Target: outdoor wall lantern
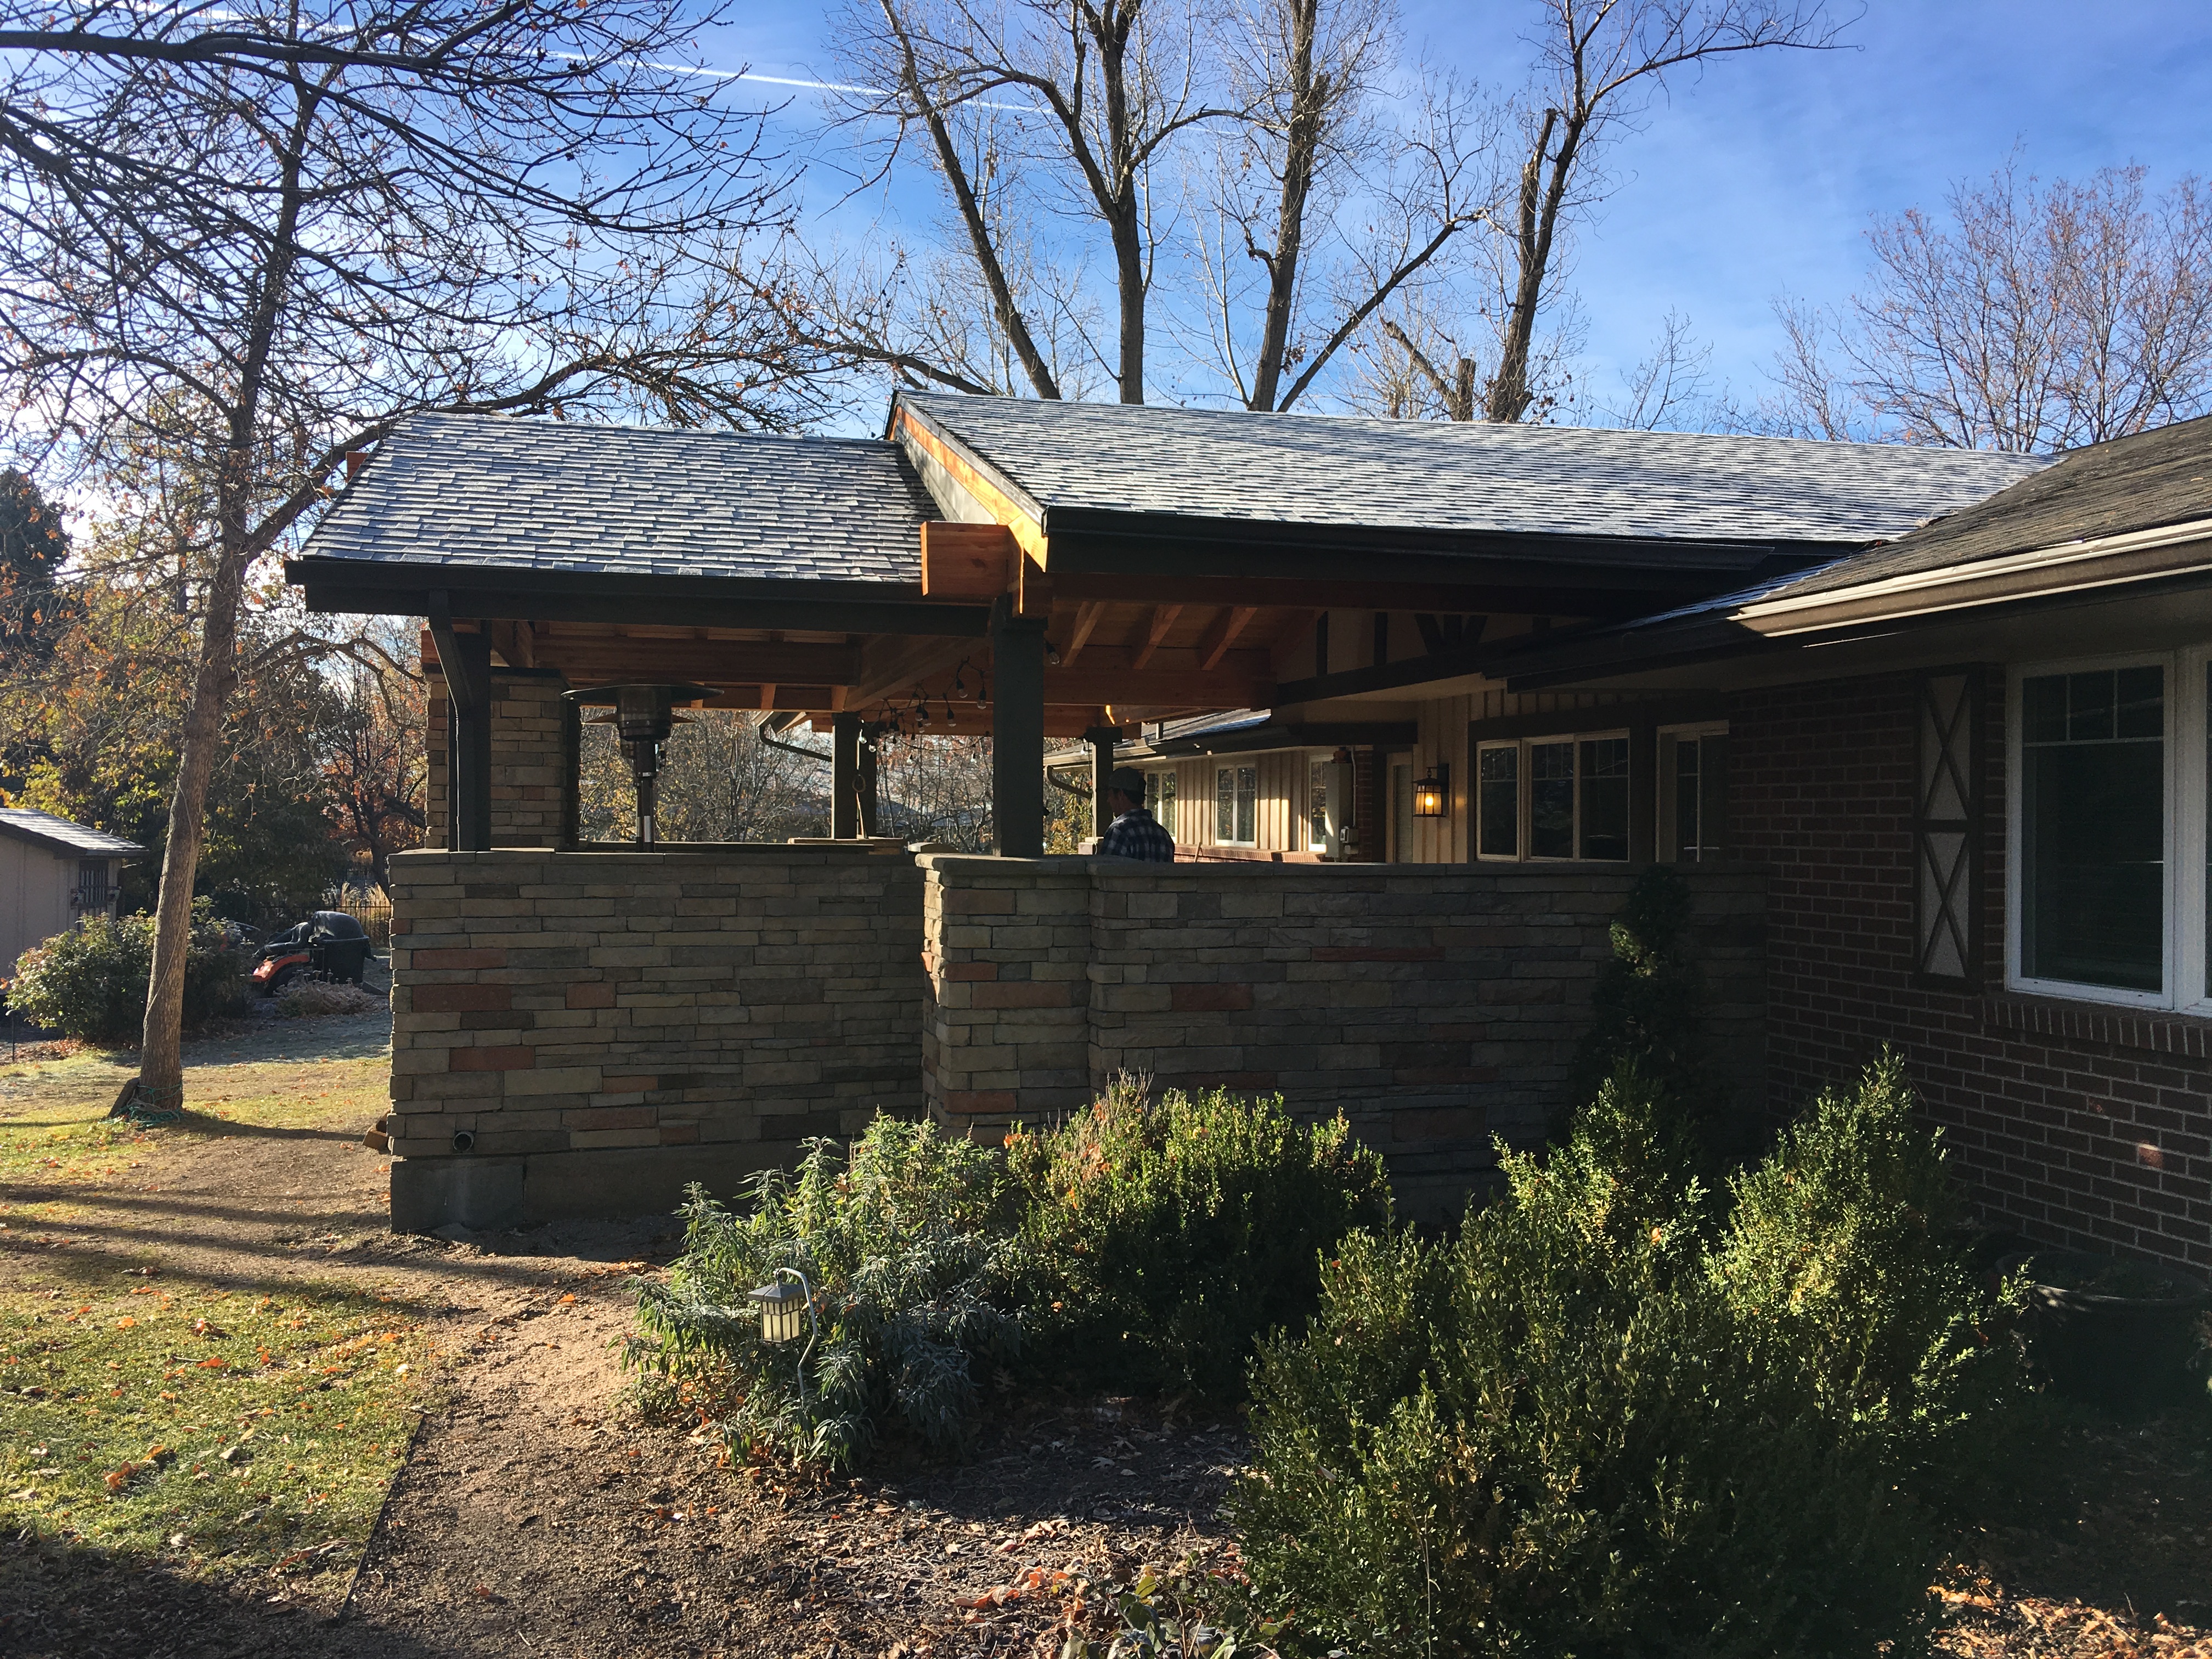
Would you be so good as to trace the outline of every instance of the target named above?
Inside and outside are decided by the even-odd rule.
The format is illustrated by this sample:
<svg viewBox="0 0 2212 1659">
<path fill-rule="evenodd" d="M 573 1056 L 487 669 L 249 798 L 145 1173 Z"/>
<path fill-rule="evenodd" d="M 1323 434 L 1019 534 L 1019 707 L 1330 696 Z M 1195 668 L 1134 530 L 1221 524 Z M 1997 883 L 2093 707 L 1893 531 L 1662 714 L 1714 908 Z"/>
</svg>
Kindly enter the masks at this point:
<svg viewBox="0 0 2212 1659">
<path fill-rule="evenodd" d="M 563 695 L 579 705 L 613 706 L 612 714 L 592 716 L 594 722 L 615 724 L 623 755 L 632 764 L 637 797 L 637 845 L 650 846 L 657 843 L 657 779 L 666 742 L 677 720 L 672 704 L 716 696 L 714 688 L 690 684 L 625 684 L 575 690 Z"/>
<path fill-rule="evenodd" d="M 1449 767 L 1440 763 L 1432 767 L 1427 775 L 1413 785 L 1413 815 L 1418 817 L 1443 817 L 1448 815 L 1449 789 Z"/>
</svg>

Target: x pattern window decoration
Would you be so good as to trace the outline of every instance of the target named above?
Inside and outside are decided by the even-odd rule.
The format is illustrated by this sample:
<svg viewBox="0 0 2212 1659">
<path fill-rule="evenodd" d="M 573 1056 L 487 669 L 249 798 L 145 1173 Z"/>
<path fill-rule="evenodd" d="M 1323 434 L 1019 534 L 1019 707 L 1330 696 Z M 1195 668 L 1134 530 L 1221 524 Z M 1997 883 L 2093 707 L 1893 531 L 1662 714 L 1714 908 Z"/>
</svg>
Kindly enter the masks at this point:
<svg viewBox="0 0 2212 1659">
<path fill-rule="evenodd" d="M 1980 978 L 1981 812 L 1979 716 L 1983 699 L 1979 671 L 1969 668 L 1931 672 L 1918 680 L 1917 738 L 1913 834 L 1915 863 L 1915 968 L 1921 981 L 1953 987 L 1973 986 Z"/>
</svg>

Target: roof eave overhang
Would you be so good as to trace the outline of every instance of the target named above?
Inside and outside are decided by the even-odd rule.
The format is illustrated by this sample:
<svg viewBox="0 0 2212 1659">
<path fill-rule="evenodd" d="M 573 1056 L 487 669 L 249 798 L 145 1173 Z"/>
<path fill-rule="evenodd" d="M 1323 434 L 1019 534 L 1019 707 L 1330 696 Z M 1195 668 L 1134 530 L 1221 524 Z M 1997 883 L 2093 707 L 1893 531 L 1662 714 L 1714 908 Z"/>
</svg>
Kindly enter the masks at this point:
<svg viewBox="0 0 2212 1659">
<path fill-rule="evenodd" d="M 918 585 L 570 571 L 497 564 L 466 565 L 404 559 L 356 559 L 308 555 L 286 562 L 286 580 L 303 589 L 308 610 L 318 613 L 426 615 L 433 609 L 431 594 L 441 593 L 448 615 L 486 620 L 590 623 L 973 637 L 987 632 L 989 607 L 923 599 Z"/>
<path fill-rule="evenodd" d="M 1368 722 L 1291 722 L 1116 745 L 1116 758 L 1162 759 L 1322 747 L 1384 747 L 1413 744 L 1418 738 L 1418 725 L 1412 721 L 1371 721 Z"/>
<path fill-rule="evenodd" d="M 2212 587 L 2212 520 L 2195 520 L 2176 526 L 2073 544 L 1993 561 L 1803 596 L 1800 601 L 1759 601 L 1660 630 L 1633 642 L 1619 635 L 1564 643 L 1522 671 L 1505 665 L 1501 676 L 1512 691 L 1531 691 L 1753 655 L 1807 649 L 1983 620 L 1995 622 L 2122 596 L 2150 599 Z"/>
<path fill-rule="evenodd" d="M 81 859 L 110 859 L 128 861 L 144 856 L 147 849 L 138 844 L 125 842 L 108 848 L 90 848 L 16 823 L 0 820 L 0 833 L 63 856 Z"/>
</svg>

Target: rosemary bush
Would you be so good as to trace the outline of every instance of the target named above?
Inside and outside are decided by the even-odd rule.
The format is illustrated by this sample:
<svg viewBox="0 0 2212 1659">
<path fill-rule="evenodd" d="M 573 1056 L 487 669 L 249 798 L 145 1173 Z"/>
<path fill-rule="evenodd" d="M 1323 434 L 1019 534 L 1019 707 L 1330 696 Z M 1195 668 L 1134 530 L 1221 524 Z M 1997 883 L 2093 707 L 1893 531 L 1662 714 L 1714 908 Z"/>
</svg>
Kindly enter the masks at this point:
<svg viewBox="0 0 2212 1659">
<path fill-rule="evenodd" d="M 1957 1424 L 2002 1404 L 2016 1370 L 2008 1344 L 1989 1342 L 1979 1291 L 1945 1243 L 1942 1148 L 1910 1121 L 1911 1095 L 1889 1060 L 1850 1092 L 1827 1096 L 1766 1161 L 1717 1196 L 1701 1187 L 1664 1105 L 1628 1078 L 1609 1084 L 1548 1160 L 1505 1156 L 1506 1194 L 1441 1246 L 1399 1232 L 1352 1235 L 1323 1273 L 1321 1311 L 1306 1334 L 1266 1344 L 1255 1376 L 1255 1468 L 1233 1498 L 1258 1608 L 1295 1609 L 1297 1643 L 1378 1655 L 1765 1656 L 1925 1652 L 1936 1544 L 1926 1503 Z"/>
<path fill-rule="evenodd" d="M 687 1249 L 665 1283 L 640 1291 L 640 1334 L 627 1347 L 627 1363 L 718 1421 L 732 1442 L 794 1458 L 848 1468 L 865 1455 L 887 1425 L 897 1425 L 936 1449 L 957 1448 L 973 1431 L 981 1391 L 996 1366 L 1018 1352 L 1021 1328 L 1014 1312 L 1021 1246 L 1000 1162 L 991 1152 L 923 1124 L 879 1116 L 847 1155 L 832 1141 L 811 1141 L 795 1173 L 768 1169 L 750 1179 L 734 1212 L 693 1187 L 685 1206 Z M 814 1292 L 819 1342 L 766 1345 L 745 1294 L 787 1267 L 803 1273 Z"/>
<path fill-rule="evenodd" d="M 1185 1391 L 1224 1404 L 1241 1399 L 1255 1340 L 1269 1330 L 1304 1321 L 1317 1304 L 1320 1256 L 1352 1229 L 1389 1224 L 1390 1194 L 1382 1158 L 1354 1137 L 1342 1117 L 1306 1127 L 1290 1118 L 1279 1097 L 1244 1100 L 1219 1091 L 1193 1096 L 1171 1090 L 1152 1100 L 1141 1081 L 1120 1078 L 1090 1109 L 1046 1133 L 1016 1131 L 1006 1138 L 1008 1170 L 1024 1196 L 1037 1359 L 1084 1382 L 1148 1391 Z"/>
</svg>

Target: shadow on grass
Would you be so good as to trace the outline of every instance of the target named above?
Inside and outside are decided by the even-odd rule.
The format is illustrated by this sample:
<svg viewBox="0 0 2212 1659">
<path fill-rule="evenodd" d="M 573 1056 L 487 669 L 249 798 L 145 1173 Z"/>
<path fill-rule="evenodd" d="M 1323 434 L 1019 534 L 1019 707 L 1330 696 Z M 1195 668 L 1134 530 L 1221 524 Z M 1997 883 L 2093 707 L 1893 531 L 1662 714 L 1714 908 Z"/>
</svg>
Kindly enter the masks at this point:
<svg viewBox="0 0 2212 1659">
<path fill-rule="evenodd" d="M 236 1656 L 238 1659 L 273 1659 L 307 1653 L 351 1659 L 441 1659 L 444 1654 L 408 1637 L 348 1620 L 332 1624 L 323 1611 L 300 1602 L 270 1603 L 277 1583 L 265 1576 L 229 1587 L 191 1578 L 133 1555 L 15 1537 L 0 1542 L 0 1653 L 18 1659 L 198 1659 L 204 1656 Z"/>
</svg>

